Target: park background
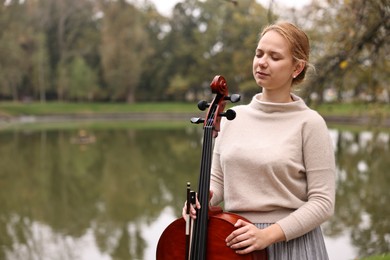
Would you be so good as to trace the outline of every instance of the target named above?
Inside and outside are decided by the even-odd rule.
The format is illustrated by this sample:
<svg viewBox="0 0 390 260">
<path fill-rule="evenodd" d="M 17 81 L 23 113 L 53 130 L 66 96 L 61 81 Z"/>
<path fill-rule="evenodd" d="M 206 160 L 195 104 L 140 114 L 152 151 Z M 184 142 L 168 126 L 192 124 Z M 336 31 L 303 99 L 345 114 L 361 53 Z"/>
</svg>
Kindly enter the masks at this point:
<svg viewBox="0 0 390 260">
<path fill-rule="evenodd" d="M 326 119 L 335 144 L 338 170 L 336 216 L 324 226 L 327 246 L 332 260 L 371 258 L 385 259 L 390 251 L 390 234 L 388 178 L 390 141 L 389 70 L 390 5 L 388 0 L 336 0 L 306 1 L 306 5 L 283 5 L 278 1 L 259 2 L 254 0 L 178 0 L 169 13 L 159 11 L 153 1 L 93 0 L 3 0 L 0 4 L 0 159 L 0 259 L 12 260 L 17 259 L 153 259 L 156 242 L 164 227 L 180 214 L 186 182 L 190 180 L 196 187 L 202 127 L 189 125 L 189 117 L 202 115 L 195 106 L 199 99 L 212 100 L 209 83 L 216 74 L 226 77 L 230 93 L 239 93 L 242 97 L 241 104 L 247 103 L 259 90 L 253 79 L 251 66 L 259 31 L 267 24 L 281 20 L 291 21 L 305 29 L 311 40 L 311 63 L 315 66 L 302 86 L 294 91 Z"/>
<path fill-rule="evenodd" d="M 251 65 L 259 33 L 264 26 L 278 20 L 288 20 L 305 29 L 311 40 L 311 62 L 316 69 L 300 90 L 300 94 L 308 103 L 328 101 L 347 102 L 359 101 L 366 102 L 389 102 L 388 78 L 389 74 L 389 2 L 385 0 L 374 1 L 346 0 L 315 1 L 299 9 L 278 7 L 272 0 L 269 6 L 263 6 L 254 0 L 228 1 L 223 0 L 209 1 L 179 1 L 169 17 L 161 15 L 150 1 L 64 0 L 59 1 L 41 0 L 14 1 L 5 0 L 0 7 L 0 100 L 45 102 L 50 101 L 85 102 L 126 102 L 131 103 L 145 101 L 193 101 L 208 92 L 208 86 L 214 75 L 224 75 L 232 92 L 239 92 L 246 100 L 259 90 L 253 80 Z"/>
</svg>

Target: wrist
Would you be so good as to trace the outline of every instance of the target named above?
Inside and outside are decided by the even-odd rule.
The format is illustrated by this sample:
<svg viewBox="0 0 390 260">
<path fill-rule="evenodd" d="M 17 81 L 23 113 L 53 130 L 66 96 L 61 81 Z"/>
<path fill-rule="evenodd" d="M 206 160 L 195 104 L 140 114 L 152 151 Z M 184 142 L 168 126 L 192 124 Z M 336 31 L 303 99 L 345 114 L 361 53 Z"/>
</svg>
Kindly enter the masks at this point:
<svg viewBox="0 0 390 260">
<path fill-rule="evenodd" d="M 273 224 L 268 227 L 264 229 L 265 234 L 267 239 L 267 244 L 270 245 L 278 242 L 285 241 L 286 239 L 285 235 L 281 227 L 277 224 Z"/>
</svg>

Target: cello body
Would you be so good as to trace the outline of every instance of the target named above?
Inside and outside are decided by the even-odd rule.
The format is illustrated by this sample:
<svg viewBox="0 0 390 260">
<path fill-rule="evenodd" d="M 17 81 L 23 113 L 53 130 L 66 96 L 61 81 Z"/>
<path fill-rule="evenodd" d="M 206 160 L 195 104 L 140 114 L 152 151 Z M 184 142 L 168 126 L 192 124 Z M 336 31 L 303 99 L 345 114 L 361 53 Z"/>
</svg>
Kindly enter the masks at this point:
<svg viewBox="0 0 390 260">
<path fill-rule="evenodd" d="M 223 212 L 220 207 L 214 207 L 209 210 L 208 232 L 207 239 L 208 243 L 206 255 L 207 255 L 207 260 L 267 260 L 267 255 L 265 250 L 258 251 L 254 253 L 243 255 L 237 254 L 230 248 L 226 246 L 225 240 L 228 235 L 235 230 L 234 225 L 238 219 L 249 221 L 236 214 Z M 161 236 L 158 244 L 156 256 L 158 260 L 167 260 L 184 259 L 185 253 L 185 246 L 186 240 L 184 231 L 186 223 L 182 217 L 172 222 L 164 231 Z"/>
</svg>

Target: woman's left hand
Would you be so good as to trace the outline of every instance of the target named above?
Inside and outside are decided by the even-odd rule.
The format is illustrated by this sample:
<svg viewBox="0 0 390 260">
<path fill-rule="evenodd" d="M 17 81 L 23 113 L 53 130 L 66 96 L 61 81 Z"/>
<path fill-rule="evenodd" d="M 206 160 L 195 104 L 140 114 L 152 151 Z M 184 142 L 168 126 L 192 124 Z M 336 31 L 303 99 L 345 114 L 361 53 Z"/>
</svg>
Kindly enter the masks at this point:
<svg viewBox="0 0 390 260">
<path fill-rule="evenodd" d="M 238 254 L 245 254 L 250 253 L 257 250 L 261 250 L 267 247 L 273 243 L 286 240 L 285 234 L 281 228 L 278 224 L 273 224 L 268 227 L 264 229 L 260 229 L 251 223 L 247 222 L 243 220 L 239 219 L 235 224 L 236 230 L 231 233 L 226 239 L 227 246 L 233 249 Z"/>
<path fill-rule="evenodd" d="M 227 246 L 228 246 L 234 250 L 239 254 L 245 254 L 250 253 L 254 251 L 263 249 L 268 246 L 264 232 L 251 223 L 239 219 L 235 224 L 236 230 L 231 233 L 226 239 Z"/>
</svg>

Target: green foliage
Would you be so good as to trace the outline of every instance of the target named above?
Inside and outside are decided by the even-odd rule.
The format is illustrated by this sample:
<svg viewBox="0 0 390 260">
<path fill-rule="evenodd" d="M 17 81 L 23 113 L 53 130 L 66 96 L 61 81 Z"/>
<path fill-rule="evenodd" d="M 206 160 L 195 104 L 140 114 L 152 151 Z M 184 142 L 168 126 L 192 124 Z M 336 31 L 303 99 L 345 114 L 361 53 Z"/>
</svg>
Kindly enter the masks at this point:
<svg viewBox="0 0 390 260">
<path fill-rule="evenodd" d="M 49 84 L 48 84 L 50 72 L 48 64 L 49 64 L 49 57 L 47 51 L 46 39 L 46 35 L 42 32 L 38 32 L 35 36 L 34 34 L 36 45 L 36 51 L 33 52 L 32 57 L 31 78 L 31 82 L 34 96 L 39 96 L 40 101 L 44 102 L 46 100 L 45 93 L 48 90 Z"/>
<path fill-rule="evenodd" d="M 299 13 L 299 17 L 305 17 L 304 23 L 308 18 L 314 22 L 307 27 L 312 39 L 313 56 L 317 70 L 316 75 L 308 83 L 305 95 L 309 98 L 311 93 L 315 92 L 319 94 L 320 102 L 324 99 L 323 92 L 327 87 L 336 89 L 338 102 L 346 99 L 355 100 L 384 101 L 388 103 L 390 90 L 388 83 L 389 62 L 388 57 L 390 34 L 390 13 L 387 0 L 370 1 L 360 0 L 353 1 L 314 1 L 303 13 Z M 346 93 L 350 93 L 348 98 L 344 97 Z"/>
<path fill-rule="evenodd" d="M 92 100 L 93 96 L 93 92 L 97 87 L 97 78 L 95 73 L 86 63 L 82 57 L 76 57 L 71 64 L 69 79 L 69 95 L 72 99 L 80 101 L 85 100 Z"/>
<path fill-rule="evenodd" d="M 141 12 L 133 6 L 124 1 L 118 1 L 116 2 L 108 2 L 103 10 L 105 16 L 103 21 L 101 53 L 103 72 L 104 78 L 112 94 L 111 99 L 118 100 L 125 100 L 131 103 L 135 101 L 135 92 L 144 66 L 150 52 L 148 34 L 143 30 L 144 25 Z"/>
<path fill-rule="evenodd" d="M 226 78 L 231 92 L 239 92 L 248 98 L 259 90 L 252 77 L 252 60 L 259 33 L 266 24 L 281 19 L 295 22 L 310 34 L 312 45 L 312 62 L 317 68 L 317 73 L 308 80 L 302 96 L 310 101 L 316 92 L 318 100 L 311 100 L 320 103 L 324 101 L 324 90 L 331 88 L 336 90 L 338 101 L 363 99 L 375 102 L 388 102 L 390 90 L 387 83 L 389 67 L 388 57 L 389 27 L 390 15 L 386 0 L 370 1 L 314 1 L 298 12 L 294 9 L 275 9 L 282 18 L 273 14 L 273 8 L 267 10 L 255 0 L 241 0 L 235 5 L 232 1 L 198 0 L 181 0 L 175 7 L 171 17 L 165 17 L 158 13 L 153 4 L 148 0 L 136 5 L 129 1 L 71 0 L 54 1 L 50 0 L 31 0 L 27 1 L 8 1 L 0 5 L 0 99 L 38 99 L 43 101 L 56 99 L 66 101 L 74 100 L 121 101 L 148 101 L 196 99 L 208 94 L 208 86 L 215 75 L 222 75 Z"/>
<path fill-rule="evenodd" d="M 188 90 L 187 87 L 189 84 L 189 80 L 185 78 L 180 75 L 175 75 L 170 82 L 168 89 L 166 91 L 167 94 L 171 96 L 175 97 L 175 96 L 182 100 L 184 99 L 183 97 Z"/>
<path fill-rule="evenodd" d="M 6 8 L 2 6 L 0 10 L 0 27 L 1 25 L 0 35 L 0 95 L 11 97 L 16 101 L 19 97 L 19 90 L 23 80 L 23 77 L 26 72 L 26 66 L 23 48 L 26 38 L 23 32 L 23 19 L 16 19 L 15 14 L 23 11 L 21 6 L 15 4 L 11 4 Z"/>
</svg>

